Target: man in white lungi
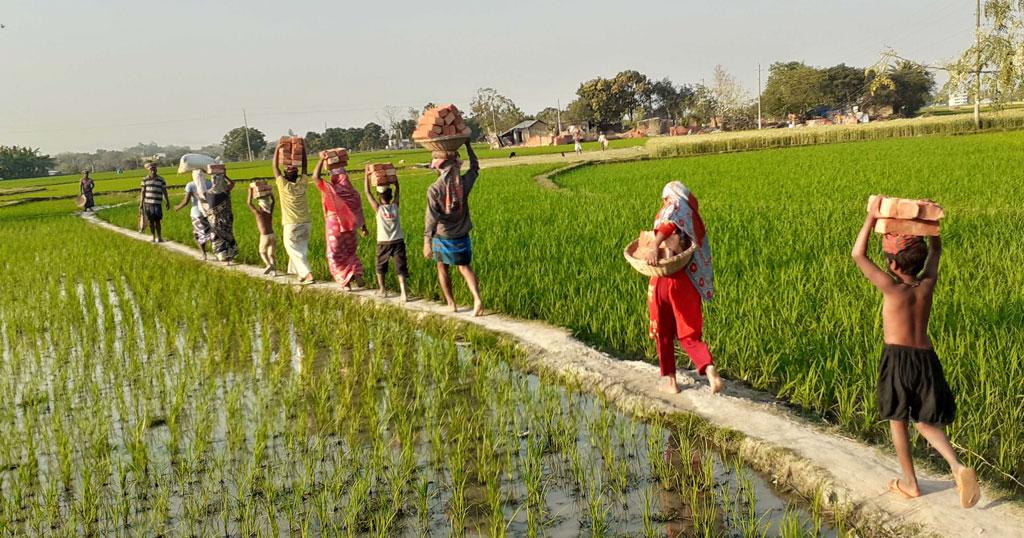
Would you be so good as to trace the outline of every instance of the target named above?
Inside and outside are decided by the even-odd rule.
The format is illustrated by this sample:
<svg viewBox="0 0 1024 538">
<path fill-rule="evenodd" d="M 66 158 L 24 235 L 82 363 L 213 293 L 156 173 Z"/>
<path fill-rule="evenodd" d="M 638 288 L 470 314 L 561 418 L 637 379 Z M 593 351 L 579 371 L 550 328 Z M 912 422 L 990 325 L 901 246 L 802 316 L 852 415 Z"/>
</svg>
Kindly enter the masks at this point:
<svg viewBox="0 0 1024 538">
<path fill-rule="evenodd" d="M 314 279 L 308 262 L 307 253 L 311 230 L 311 221 L 307 198 L 308 176 L 300 174 L 298 167 L 288 165 L 282 173 L 280 166 L 280 151 L 274 151 L 273 168 L 279 194 L 284 238 L 283 242 L 289 259 L 288 273 L 297 275 L 301 284 L 311 284 Z"/>
</svg>

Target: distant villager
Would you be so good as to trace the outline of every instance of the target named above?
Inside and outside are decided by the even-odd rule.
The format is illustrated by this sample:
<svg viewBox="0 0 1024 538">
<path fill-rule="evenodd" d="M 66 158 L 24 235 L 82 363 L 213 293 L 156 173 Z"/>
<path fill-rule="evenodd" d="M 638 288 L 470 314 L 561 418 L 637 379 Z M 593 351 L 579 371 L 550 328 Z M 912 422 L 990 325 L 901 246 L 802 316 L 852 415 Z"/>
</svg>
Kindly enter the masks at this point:
<svg viewBox="0 0 1024 538">
<path fill-rule="evenodd" d="M 90 212 L 95 205 L 94 196 L 95 181 L 90 176 L 90 172 L 87 170 L 83 172 L 83 176 L 80 181 L 80 194 L 83 199 L 82 207 L 83 211 Z"/>
<path fill-rule="evenodd" d="M 151 233 L 153 242 L 163 242 L 161 226 L 163 215 L 163 203 L 169 211 L 171 206 L 165 180 L 157 174 L 157 163 L 149 162 L 145 166 L 149 174 L 141 181 L 141 189 L 140 212 L 148 223 Z"/>
</svg>

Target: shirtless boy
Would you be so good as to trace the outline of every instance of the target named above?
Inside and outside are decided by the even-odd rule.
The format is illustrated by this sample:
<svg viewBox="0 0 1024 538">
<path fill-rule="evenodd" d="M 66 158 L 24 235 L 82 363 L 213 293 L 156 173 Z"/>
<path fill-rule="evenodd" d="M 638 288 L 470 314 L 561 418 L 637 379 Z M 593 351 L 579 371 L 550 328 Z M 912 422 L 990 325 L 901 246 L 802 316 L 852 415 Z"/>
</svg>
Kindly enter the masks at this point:
<svg viewBox="0 0 1024 538">
<path fill-rule="evenodd" d="M 913 421 L 916 429 L 949 464 L 964 508 L 974 507 L 981 496 L 975 472 L 961 464 L 944 430 L 955 418 L 956 406 L 954 397 L 944 377 L 942 366 L 932 346 L 928 333 L 928 324 L 941 256 L 941 241 L 939 237 L 930 237 L 928 247 L 922 237 L 887 234 L 882 241 L 889 272 L 878 267 L 867 255 L 868 243 L 877 219 L 882 196 L 877 196 L 869 202 L 866 219 L 852 250 L 852 257 L 863 274 L 883 295 L 882 315 L 884 344 L 877 389 L 877 401 L 881 418 L 889 420 L 893 443 L 904 477 L 892 479 L 888 486 L 890 491 L 908 499 L 921 496 L 914 468 L 907 423 Z"/>
</svg>

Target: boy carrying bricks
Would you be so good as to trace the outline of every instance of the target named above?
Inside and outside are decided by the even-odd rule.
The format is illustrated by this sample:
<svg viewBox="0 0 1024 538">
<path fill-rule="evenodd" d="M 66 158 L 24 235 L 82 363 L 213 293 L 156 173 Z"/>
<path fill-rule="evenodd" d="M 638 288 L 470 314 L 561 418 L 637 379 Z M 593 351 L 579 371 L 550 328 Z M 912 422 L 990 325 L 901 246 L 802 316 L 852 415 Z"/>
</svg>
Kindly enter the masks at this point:
<svg viewBox="0 0 1024 538">
<path fill-rule="evenodd" d="M 406 285 L 408 274 L 406 248 L 399 213 L 399 184 L 395 182 L 390 184 L 379 184 L 376 188 L 379 198 L 371 191 L 371 171 L 368 167 L 364 180 L 364 190 L 367 199 L 376 216 L 377 241 L 376 254 L 376 275 L 378 286 L 378 294 L 383 297 L 388 297 L 384 279 L 388 270 L 389 260 L 393 259 L 400 289 L 400 299 L 403 304 L 408 300 Z"/>
<path fill-rule="evenodd" d="M 956 406 L 954 397 L 944 377 L 942 366 L 932 346 L 927 330 L 935 286 L 938 278 L 941 253 L 941 241 L 937 234 L 930 236 L 928 247 L 921 236 L 887 233 L 883 238 L 883 250 L 888 263 L 888 272 L 881 269 L 868 257 L 867 250 L 871 233 L 880 217 L 881 196 L 875 196 L 869 201 L 866 218 L 852 251 L 852 257 L 863 274 L 883 295 L 882 315 L 884 343 L 877 389 L 877 401 L 881 418 L 889 420 L 893 443 L 904 477 L 891 480 L 888 486 L 889 491 L 908 499 L 921 496 L 914 468 L 907 423 L 913 421 L 917 430 L 950 465 L 963 508 L 973 507 L 980 499 L 980 488 L 973 470 L 961 464 L 944 430 L 955 418 Z"/>
<path fill-rule="evenodd" d="M 260 236 L 259 241 L 259 254 L 265 265 L 264 274 L 276 276 L 275 263 L 275 253 L 276 239 L 273 227 L 273 214 L 275 203 L 272 187 L 264 181 L 256 180 L 250 185 L 247 198 L 247 205 L 254 216 Z"/>
</svg>

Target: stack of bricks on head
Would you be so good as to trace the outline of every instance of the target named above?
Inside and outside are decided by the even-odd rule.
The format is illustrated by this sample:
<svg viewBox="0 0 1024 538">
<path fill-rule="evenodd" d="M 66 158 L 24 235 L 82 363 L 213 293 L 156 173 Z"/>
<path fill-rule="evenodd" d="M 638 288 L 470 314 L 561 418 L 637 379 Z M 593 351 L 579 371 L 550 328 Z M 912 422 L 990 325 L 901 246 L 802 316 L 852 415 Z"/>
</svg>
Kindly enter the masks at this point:
<svg viewBox="0 0 1024 538">
<path fill-rule="evenodd" d="M 252 191 L 254 199 L 255 198 L 272 195 L 273 191 L 273 187 L 264 180 L 254 180 L 249 187 Z"/>
<path fill-rule="evenodd" d="M 349 158 L 347 148 L 335 148 L 333 149 L 326 150 L 321 154 L 328 170 L 334 170 L 343 169 L 348 163 Z"/>
<path fill-rule="evenodd" d="M 471 131 L 469 127 L 465 124 L 459 111 L 454 105 L 449 104 L 427 110 L 420 119 L 413 135 L 414 140 L 428 140 L 442 137 L 455 136 L 469 137 Z"/>
<path fill-rule="evenodd" d="M 879 207 L 879 216 L 874 229 L 876 233 L 915 236 L 936 236 L 940 235 L 939 221 L 944 217 L 944 210 L 937 204 L 930 201 L 883 197 Z M 869 204 L 873 204 L 877 196 L 872 196 L 869 200 Z"/>
<path fill-rule="evenodd" d="M 284 136 L 279 139 L 277 152 L 280 151 L 280 165 L 284 167 L 294 167 L 302 169 L 305 174 L 306 162 L 306 153 L 303 137 L 294 137 Z"/>
<path fill-rule="evenodd" d="M 381 163 L 377 164 L 366 164 L 366 173 L 373 181 L 375 186 L 381 187 L 388 185 L 392 185 L 397 183 L 397 171 L 392 163 Z"/>
</svg>

